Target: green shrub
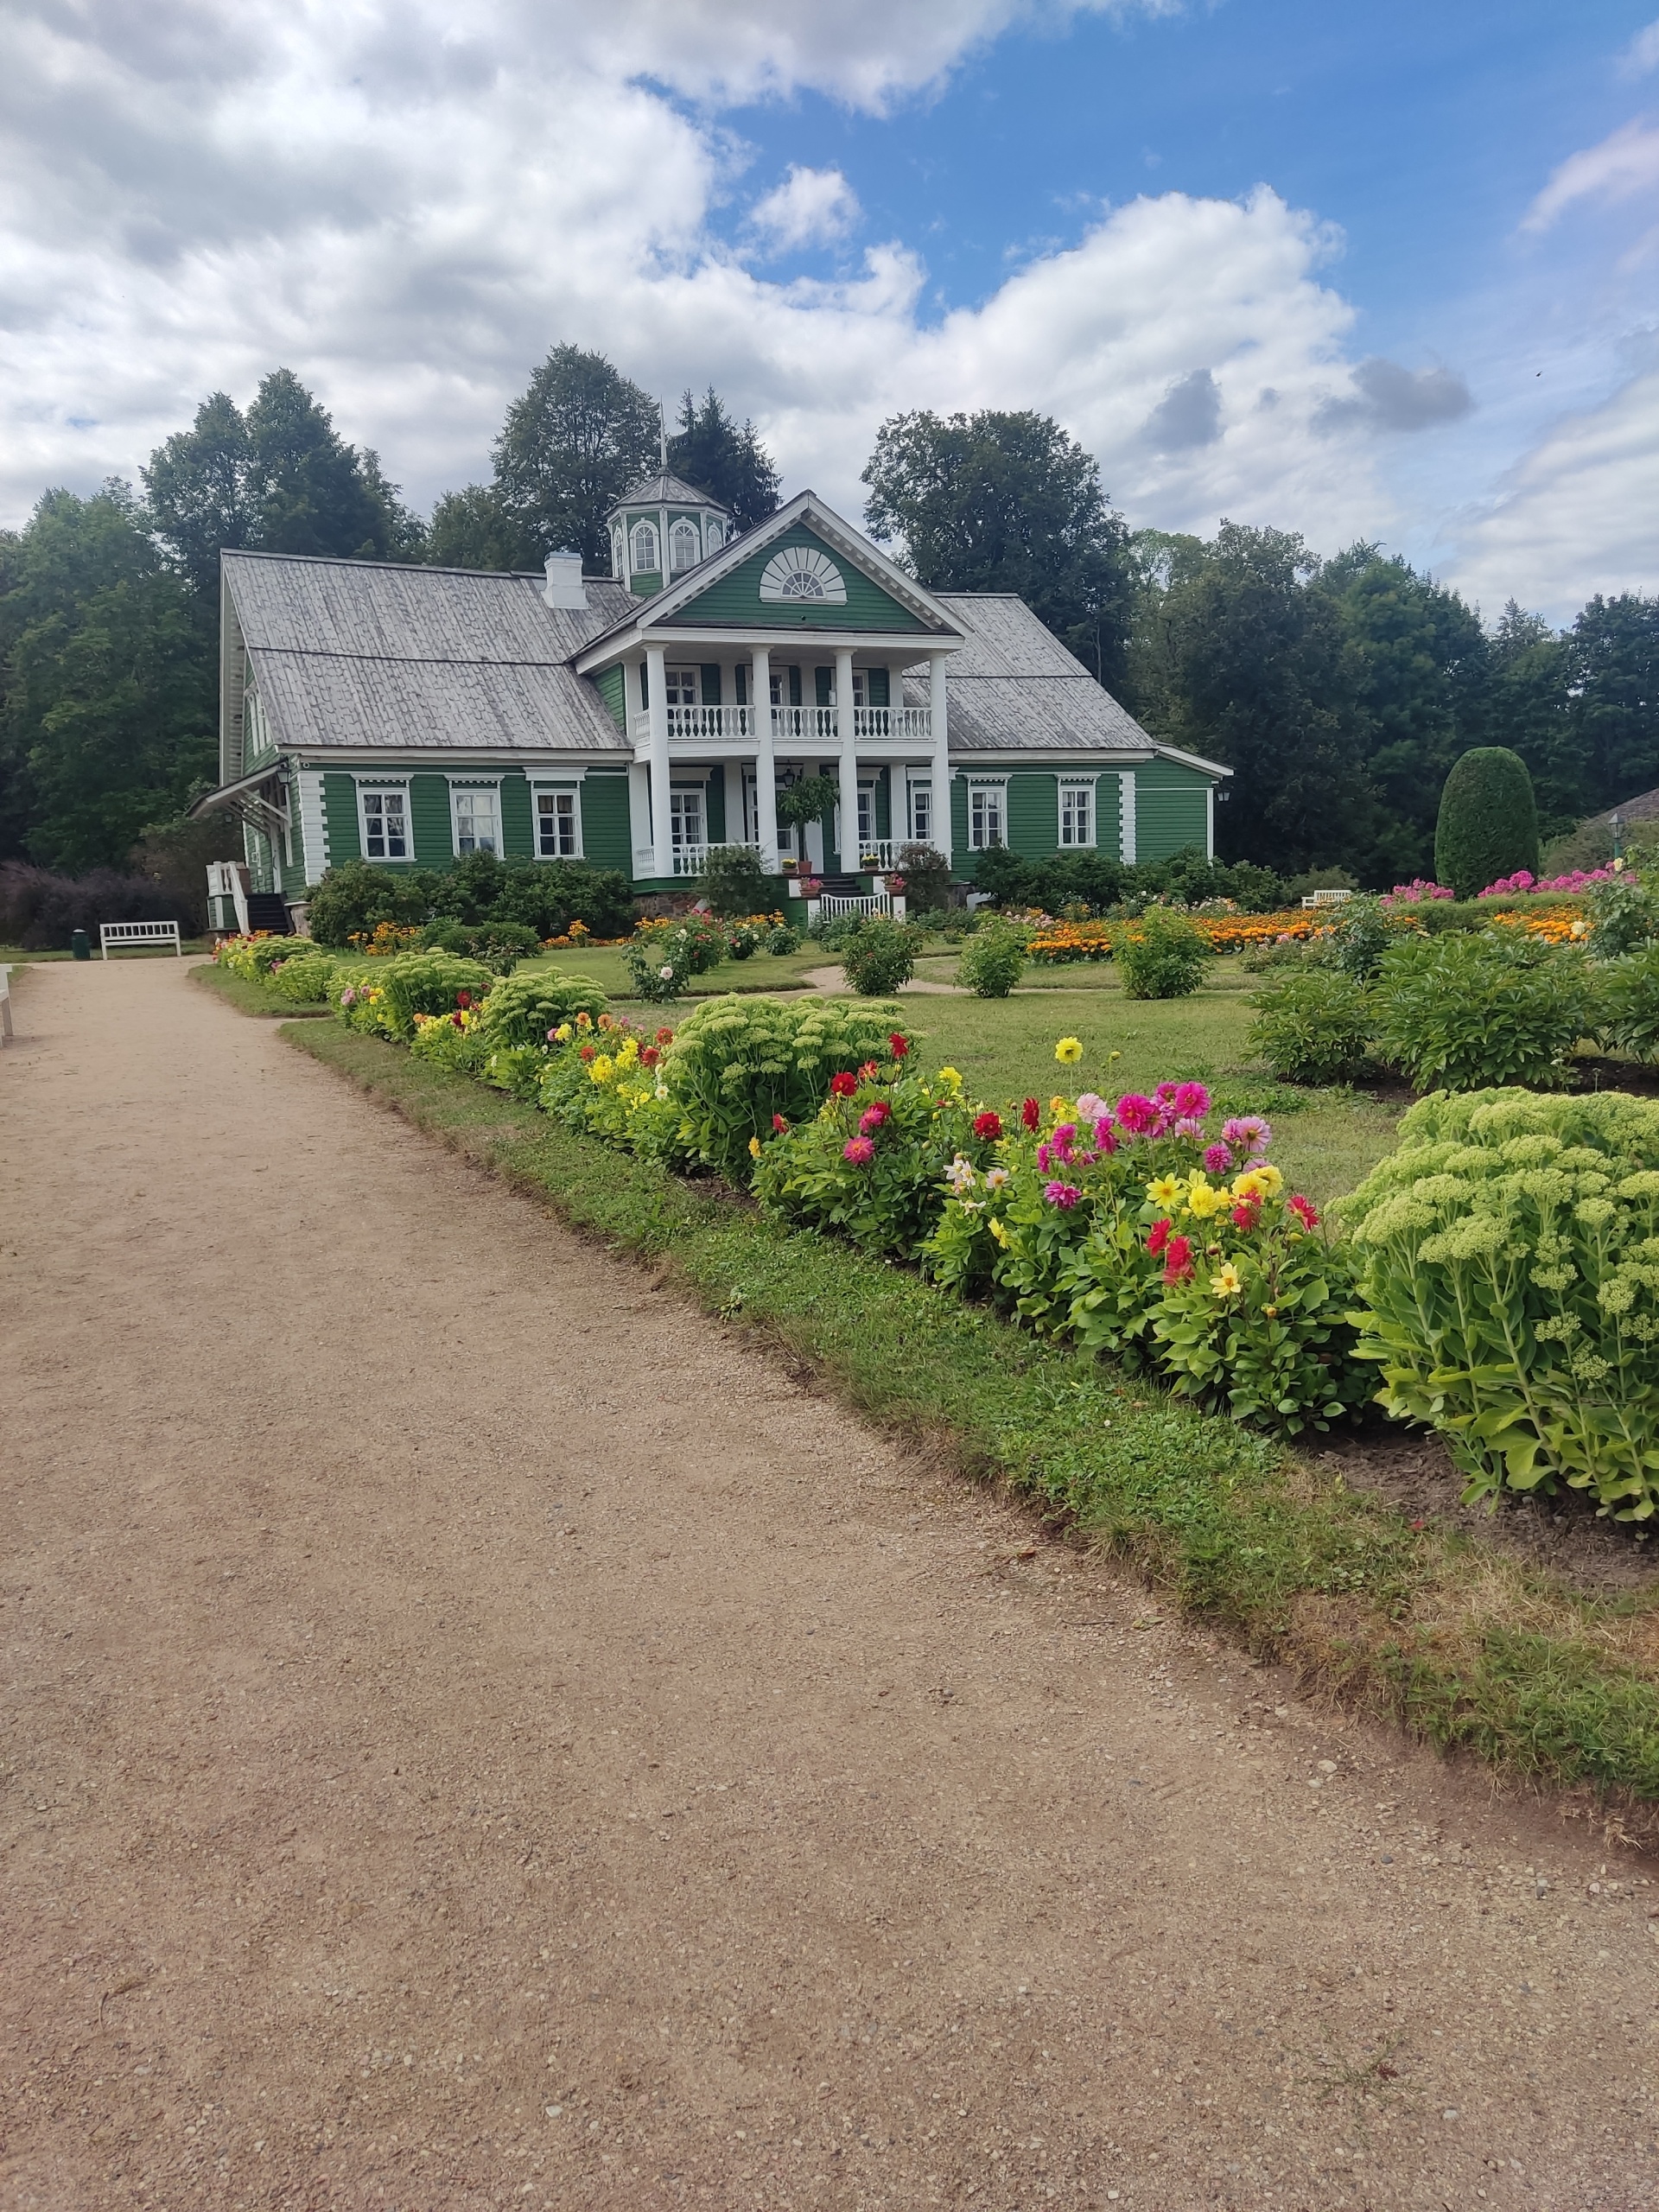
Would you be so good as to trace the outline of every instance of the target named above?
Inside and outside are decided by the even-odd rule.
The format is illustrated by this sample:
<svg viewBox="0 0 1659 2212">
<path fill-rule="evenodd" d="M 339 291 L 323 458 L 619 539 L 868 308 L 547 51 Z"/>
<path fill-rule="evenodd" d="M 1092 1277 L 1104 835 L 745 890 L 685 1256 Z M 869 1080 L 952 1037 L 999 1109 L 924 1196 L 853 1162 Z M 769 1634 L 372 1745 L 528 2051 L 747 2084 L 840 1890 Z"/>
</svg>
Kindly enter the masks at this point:
<svg viewBox="0 0 1659 2212">
<path fill-rule="evenodd" d="M 1027 932 L 1005 924 L 981 928 L 972 938 L 958 963 L 957 982 L 982 998 L 1006 998 L 1025 969 L 1027 957 Z"/>
<path fill-rule="evenodd" d="M 1606 963 L 1595 970 L 1598 1036 L 1609 1049 L 1630 1054 L 1645 1063 L 1659 1058 L 1659 944 Z"/>
<path fill-rule="evenodd" d="M 785 1002 L 758 996 L 721 996 L 698 1004 L 680 1027 L 664 1063 L 666 1089 L 685 1119 L 695 1154 L 735 1183 L 747 1184 L 754 1155 L 750 1149 L 774 1134 L 774 1116 L 792 1126 L 815 1116 L 830 1093 L 831 1078 L 873 1064 L 881 1067 L 903 1056 L 909 1042 L 898 1007 L 813 999 Z"/>
<path fill-rule="evenodd" d="M 632 926 L 635 910 L 631 884 L 625 874 L 574 861 L 547 861 L 474 852 L 444 873 L 425 873 L 432 914 L 474 926 L 493 922 L 516 923 L 532 930 L 539 942 L 569 934 L 572 922 L 581 921 L 590 934 L 601 938 L 624 936 Z"/>
<path fill-rule="evenodd" d="M 866 1080 L 849 1096 L 830 1097 L 815 1119 L 772 1135 L 764 1142 L 753 1174 L 753 1192 L 762 1208 L 794 1225 L 840 1235 L 868 1251 L 906 1259 L 915 1258 L 940 1217 L 954 1165 L 964 1160 L 978 1169 L 989 1164 L 993 1144 L 974 1129 L 981 1111 L 963 1097 L 959 1079 L 926 1079 L 898 1072 L 889 1080 Z"/>
<path fill-rule="evenodd" d="M 1468 749 L 1454 762 L 1442 789 L 1435 837 L 1435 874 L 1440 883 L 1453 887 L 1459 899 L 1471 899 L 1489 885 L 1523 869 L 1537 874 L 1540 859 L 1537 814 L 1529 772 L 1518 754 L 1502 746 Z"/>
<path fill-rule="evenodd" d="M 521 924 L 495 921 L 469 926 L 450 918 L 441 918 L 427 925 L 421 934 L 423 947 L 442 950 L 482 963 L 499 976 L 509 976 L 520 960 L 534 956 L 540 949 L 540 941 L 533 929 Z"/>
<path fill-rule="evenodd" d="M 544 1047 L 553 1030 L 583 1013 L 594 1019 L 606 1009 L 605 994 L 588 978 L 565 975 L 553 969 L 534 969 L 496 981 L 485 1001 L 480 1021 L 480 1033 L 493 1048 Z"/>
<path fill-rule="evenodd" d="M 604 1013 L 594 1020 L 580 1012 L 544 1058 L 539 1077 L 539 1103 L 548 1114 L 572 1129 L 600 1137 L 622 1149 L 682 1170 L 696 1163 L 681 1106 L 670 1097 L 664 1078 L 664 1053 L 674 1034 L 665 1025 L 652 1032 L 634 1029 L 627 1019 Z"/>
<path fill-rule="evenodd" d="M 335 960 L 327 953 L 308 947 L 271 966 L 268 978 L 270 987 L 282 998 L 296 1003 L 312 1004 L 327 1001 L 336 967 Z M 290 944 L 305 940 L 287 940 Z"/>
<path fill-rule="evenodd" d="M 912 978 L 921 932 L 884 914 L 861 917 L 857 926 L 842 945 L 842 960 L 848 984 L 861 996 L 882 998 Z"/>
<path fill-rule="evenodd" d="M 1209 940 L 1188 921 L 1176 914 L 1154 906 L 1123 931 L 1115 942 L 1114 955 L 1127 997 L 1138 1000 L 1166 999 L 1189 995 L 1198 988 L 1216 957 Z"/>
<path fill-rule="evenodd" d="M 391 868 L 359 860 L 343 861 L 327 870 L 308 897 L 308 925 L 313 938 L 326 948 L 346 949 L 354 936 L 368 936 L 382 922 L 407 927 L 424 923 L 431 910 L 431 876 L 429 871 Z"/>
<path fill-rule="evenodd" d="M 1346 975 L 1363 982 L 1374 976 L 1386 950 L 1412 923 L 1408 918 L 1395 918 L 1382 907 L 1378 898 L 1370 895 L 1352 899 L 1338 909 L 1321 947 L 1330 963 Z"/>
<path fill-rule="evenodd" d="M 1643 950 L 1659 941 L 1659 898 L 1648 880 L 1628 871 L 1611 880 L 1592 887 L 1586 899 L 1586 917 L 1591 927 L 1587 947 L 1596 960 L 1613 959 Z"/>
<path fill-rule="evenodd" d="M 1374 1019 L 1370 997 L 1363 982 L 1339 969 L 1304 967 L 1281 973 L 1250 999 L 1256 1017 L 1246 1035 L 1246 1048 L 1281 1078 L 1302 1084 L 1325 1084 L 1350 1078 L 1368 1057 Z"/>
<path fill-rule="evenodd" d="M 1659 1495 L 1659 1322 L 1653 1307 L 1659 1247 L 1659 1105 L 1616 1092 L 1553 1099 L 1512 1089 L 1421 1100 L 1402 1121 L 1402 1144 L 1339 1208 L 1360 1254 L 1361 1356 L 1380 1363 L 1387 1411 L 1435 1426 L 1468 1480 L 1470 1497 L 1567 1485 L 1592 1491 L 1604 1511 L 1623 1520 L 1650 1518 Z"/>
<path fill-rule="evenodd" d="M 1538 1088 L 1560 1087 L 1568 1077 L 1570 1056 L 1580 1039 L 1594 1029 L 1594 1002 L 1583 956 L 1573 947 L 1552 947 L 1518 931 L 1407 938 L 1392 947 L 1382 961 L 1374 995 L 1377 1053 L 1405 1073 L 1417 1090 L 1469 1090 L 1516 1081 Z"/>
<path fill-rule="evenodd" d="M 951 876 L 950 862 L 934 846 L 912 842 L 899 847 L 893 872 L 903 879 L 907 912 L 931 913 L 949 906 Z"/>
<path fill-rule="evenodd" d="M 697 887 L 715 915 L 723 918 L 750 917 L 768 911 L 774 902 L 775 884 L 765 871 L 759 853 L 745 844 L 727 844 L 709 848 Z"/>
<path fill-rule="evenodd" d="M 728 955 L 728 936 L 724 928 L 709 916 L 694 913 L 683 918 L 640 923 L 635 936 L 623 950 L 635 995 L 649 1003 L 665 1003 L 679 997 L 690 979 L 720 963 Z"/>
<path fill-rule="evenodd" d="M 764 938 L 764 950 L 775 957 L 787 957 L 799 950 L 804 940 L 803 932 L 786 920 L 774 922 L 767 930 Z"/>
</svg>

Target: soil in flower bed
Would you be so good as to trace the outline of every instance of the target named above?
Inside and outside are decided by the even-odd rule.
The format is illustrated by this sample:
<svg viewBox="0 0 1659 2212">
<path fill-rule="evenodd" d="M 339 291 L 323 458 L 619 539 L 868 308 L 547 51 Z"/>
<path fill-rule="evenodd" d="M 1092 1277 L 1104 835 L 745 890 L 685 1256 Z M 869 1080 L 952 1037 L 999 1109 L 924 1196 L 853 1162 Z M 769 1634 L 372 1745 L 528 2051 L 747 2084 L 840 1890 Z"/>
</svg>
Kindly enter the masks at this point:
<svg viewBox="0 0 1659 2212">
<path fill-rule="evenodd" d="M 1505 1497 L 1492 1510 L 1484 1503 L 1462 1503 L 1463 1480 L 1438 1435 L 1379 1421 L 1353 1431 L 1334 1433 L 1306 1456 L 1339 1471 L 1350 1489 L 1380 1497 L 1412 1517 L 1545 1570 L 1570 1587 L 1587 1594 L 1649 1591 L 1659 1584 L 1659 1529 L 1646 1536 L 1639 1528 L 1597 1516 L 1593 1500 L 1569 1490 L 1552 1497 Z"/>
</svg>

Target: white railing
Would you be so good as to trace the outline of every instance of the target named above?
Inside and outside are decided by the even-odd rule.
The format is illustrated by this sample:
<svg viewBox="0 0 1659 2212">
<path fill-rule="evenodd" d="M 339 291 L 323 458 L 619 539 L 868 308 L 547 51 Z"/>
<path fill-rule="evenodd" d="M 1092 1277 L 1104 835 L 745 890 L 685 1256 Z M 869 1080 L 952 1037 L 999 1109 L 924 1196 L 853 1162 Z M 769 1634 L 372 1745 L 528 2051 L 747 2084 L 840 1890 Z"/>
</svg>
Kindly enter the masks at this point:
<svg viewBox="0 0 1659 2212">
<path fill-rule="evenodd" d="M 760 848 L 751 841 L 728 839 L 717 841 L 712 845 L 708 842 L 676 843 L 671 849 L 669 872 L 677 878 L 690 879 L 702 875 L 710 851 L 741 843 L 758 853 Z M 633 873 L 636 877 L 652 877 L 658 874 L 654 847 L 635 849 Z"/>
<path fill-rule="evenodd" d="M 894 866 L 894 844 L 891 839 L 866 840 L 860 842 L 859 859 L 861 870 L 867 872 L 873 868 L 886 872 Z"/>
<path fill-rule="evenodd" d="M 665 709 L 670 741 L 752 745 L 757 741 L 757 717 L 749 705 L 689 706 L 675 704 Z M 773 707 L 771 711 L 774 746 L 804 747 L 817 752 L 838 750 L 840 741 L 836 708 L 814 705 Z M 927 708 L 855 708 L 854 739 L 885 742 L 894 740 L 922 747 L 931 747 L 931 715 Z M 652 734 L 649 713 L 636 713 L 632 721 L 632 734 L 636 744 L 648 745 Z"/>
<path fill-rule="evenodd" d="M 864 895 L 823 894 L 814 903 L 826 918 L 850 914 L 873 915 L 892 913 L 893 902 L 888 894 L 881 893 Z"/>
<path fill-rule="evenodd" d="M 895 739 L 931 747 L 931 716 L 930 709 L 902 707 L 891 708 L 860 707 L 855 709 L 854 722 L 855 737 L 882 741 Z"/>
</svg>

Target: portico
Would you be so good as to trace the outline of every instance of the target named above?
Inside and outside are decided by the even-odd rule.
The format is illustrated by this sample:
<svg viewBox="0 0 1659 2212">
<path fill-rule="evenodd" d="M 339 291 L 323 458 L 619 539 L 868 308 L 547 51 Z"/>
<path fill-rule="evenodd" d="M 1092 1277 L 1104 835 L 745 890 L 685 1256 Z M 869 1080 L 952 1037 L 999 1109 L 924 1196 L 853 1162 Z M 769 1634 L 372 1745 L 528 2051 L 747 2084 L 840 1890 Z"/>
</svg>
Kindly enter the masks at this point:
<svg viewBox="0 0 1659 2212">
<path fill-rule="evenodd" d="M 857 873 L 864 861 L 888 867 L 898 845 L 923 841 L 951 857 L 947 666 L 965 639 L 944 607 L 807 493 L 749 535 L 731 541 L 683 579 L 644 599 L 632 617 L 578 658 L 579 671 L 605 690 L 632 744 L 631 807 L 636 877 L 668 882 L 699 874 L 709 844 L 751 844 L 769 874 L 788 866 Z M 838 802 L 820 823 L 780 836 L 776 805 L 781 786 L 822 774 L 836 783 Z"/>
</svg>

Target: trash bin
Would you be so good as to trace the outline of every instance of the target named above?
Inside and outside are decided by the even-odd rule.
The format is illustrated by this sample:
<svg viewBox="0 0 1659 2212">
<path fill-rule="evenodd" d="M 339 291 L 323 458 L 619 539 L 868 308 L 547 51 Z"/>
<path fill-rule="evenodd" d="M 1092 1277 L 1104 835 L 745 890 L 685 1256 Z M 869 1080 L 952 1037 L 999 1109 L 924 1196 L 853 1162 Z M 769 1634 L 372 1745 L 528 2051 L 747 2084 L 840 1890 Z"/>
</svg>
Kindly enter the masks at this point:
<svg viewBox="0 0 1659 2212">
<path fill-rule="evenodd" d="M 92 956 L 87 932 L 84 928 L 77 928 L 73 931 L 71 944 L 72 957 L 78 961 L 89 961 Z"/>
</svg>

